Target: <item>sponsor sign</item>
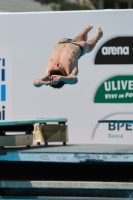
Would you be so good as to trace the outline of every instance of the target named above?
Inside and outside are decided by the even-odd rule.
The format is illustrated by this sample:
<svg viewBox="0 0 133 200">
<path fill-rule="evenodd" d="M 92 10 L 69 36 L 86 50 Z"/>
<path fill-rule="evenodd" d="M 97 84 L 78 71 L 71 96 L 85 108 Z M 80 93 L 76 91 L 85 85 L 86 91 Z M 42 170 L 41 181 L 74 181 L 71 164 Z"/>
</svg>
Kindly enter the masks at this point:
<svg viewBox="0 0 133 200">
<path fill-rule="evenodd" d="M 133 37 L 117 37 L 108 41 L 103 45 L 101 46 L 96 55 L 94 63 L 97 64 L 109 64 L 107 65 L 114 64 L 122 64 L 120 65 L 127 64 L 133 64 Z"/>
<path fill-rule="evenodd" d="M 133 137 L 133 124 L 117 123 L 111 122 L 109 123 L 99 123 L 92 135 L 92 140 L 96 140 L 95 141 L 99 140 L 100 142 L 104 139 L 103 138 L 105 139 L 107 143 L 113 142 L 114 141 L 119 143 L 123 143 L 123 139 L 125 143 L 132 143 Z M 118 114 L 114 114 L 110 116 L 105 118 L 104 120 L 112 120 L 110 121 L 116 120 L 118 121 L 121 120 L 125 121 L 124 120 L 128 121 L 132 120 L 133 122 L 133 114 L 124 113 L 120 113 Z"/>
<path fill-rule="evenodd" d="M 121 76 L 116 76 L 108 79 L 101 84 L 97 90 L 94 99 L 94 103 L 133 103 L 133 76 L 127 75 L 123 76 L 123 75 Z"/>
</svg>

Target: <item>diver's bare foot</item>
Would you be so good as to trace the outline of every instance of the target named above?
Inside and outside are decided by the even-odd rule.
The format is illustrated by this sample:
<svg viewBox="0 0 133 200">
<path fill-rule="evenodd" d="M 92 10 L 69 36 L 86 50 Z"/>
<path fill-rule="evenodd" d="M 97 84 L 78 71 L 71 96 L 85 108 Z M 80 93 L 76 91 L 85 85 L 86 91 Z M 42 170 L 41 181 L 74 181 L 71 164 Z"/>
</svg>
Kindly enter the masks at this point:
<svg viewBox="0 0 133 200">
<path fill-rule="evenodd" d="M 103 32 L 101 28 L 98 28 L 95 34 L 95 35 L 97 38 L 97 40 L 100 40 L 102 38 L 103 34 Z"/>
<path fill-rule="evenodd" d="M 88 26 L 86 27 L 85 27 L 79 35 L 74 38 L 74 41 L 78 42 L 83 41 L 87 41 L 88 32 L 94 27 L 92 26 Z"/>
<path fill-rule="evenodd" d="M 88 26 L 84 28 L 82 32 L 84 33 L 85 32 L 89 33 L 88 32 L 94 27 L 92 26 Z"/>
<path fill-rule="evenodd" d="M 83 41 L 87 41 L 88 34 L 89 32 L 93 27 L 94 26 L 88 26 L 84 28 L 81 34 L 82 34 L 83 40 Z"/>
</svg>

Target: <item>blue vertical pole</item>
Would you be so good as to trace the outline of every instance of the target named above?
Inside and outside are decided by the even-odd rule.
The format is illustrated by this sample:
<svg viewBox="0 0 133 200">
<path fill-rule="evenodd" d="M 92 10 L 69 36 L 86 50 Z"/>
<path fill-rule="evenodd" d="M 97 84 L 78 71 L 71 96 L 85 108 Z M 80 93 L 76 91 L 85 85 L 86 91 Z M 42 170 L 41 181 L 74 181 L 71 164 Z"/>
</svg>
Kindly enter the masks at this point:
<svg viewBox="0 0 133 200">
<path fill-rule="evenodd" d="M 1 101 L 6 101 L 6 85 L 1 85 Z"/>
<path fill-rule="evenodd" d="M 2 66 L 5 66 L 5 59 L 2 59 Z"/>
<path fill-rule="evenodd" d="M 1 69 L 1 81 L 5 81 L 5 69 Z"/>
</svg>

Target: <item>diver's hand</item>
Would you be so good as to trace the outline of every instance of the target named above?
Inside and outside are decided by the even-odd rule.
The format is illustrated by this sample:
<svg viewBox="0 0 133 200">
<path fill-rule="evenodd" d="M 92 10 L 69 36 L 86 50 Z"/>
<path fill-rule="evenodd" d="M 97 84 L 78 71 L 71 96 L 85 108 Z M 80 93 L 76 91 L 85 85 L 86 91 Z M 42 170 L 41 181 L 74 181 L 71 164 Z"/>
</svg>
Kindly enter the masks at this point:
<svg viewBox="0 0 133 200">
<path fill-rule="evenodd" d="M 40 78 L 41 79 L 36 79 L 33 83 L 34 86 L 37 87 L 41 87 L 43 85 L 50 85 L 51 84 L 51 80 L 47 79 L 46 78 L 44 82 L 44 79 Z"/>
<path fill-rule="evenodd" d="M 42 81 L 50 81 L 51 79 L 51 77 L 49 73 L 48 75 L 44 75 L 42 78 Z"/>
<path fill-rule="evenodd" d="M 62 78 L 62 76 L 58 75 L 52 75 L 50 76 L 51 82 L 51 84 L 56 84 L 60 82 Z"/>
</svg>

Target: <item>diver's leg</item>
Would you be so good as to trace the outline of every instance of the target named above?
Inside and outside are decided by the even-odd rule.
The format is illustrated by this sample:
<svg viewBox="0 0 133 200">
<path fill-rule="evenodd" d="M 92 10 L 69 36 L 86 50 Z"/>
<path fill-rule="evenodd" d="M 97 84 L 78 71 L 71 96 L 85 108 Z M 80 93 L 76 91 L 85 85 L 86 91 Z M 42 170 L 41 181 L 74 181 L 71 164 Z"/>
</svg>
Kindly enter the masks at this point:
<svg viewBox="0 0 133 200">
<path fill-rule="evenodd" d="M 94 48 L 97 42 L 102 38 L 103 34 L 103 32 L 101 28 L 98 28 L 93 38 L 91 38 L 93 39 L 86 42 L 84 47 L 85 53 L 87 53 L 91 52 Z"/>
</svg>

